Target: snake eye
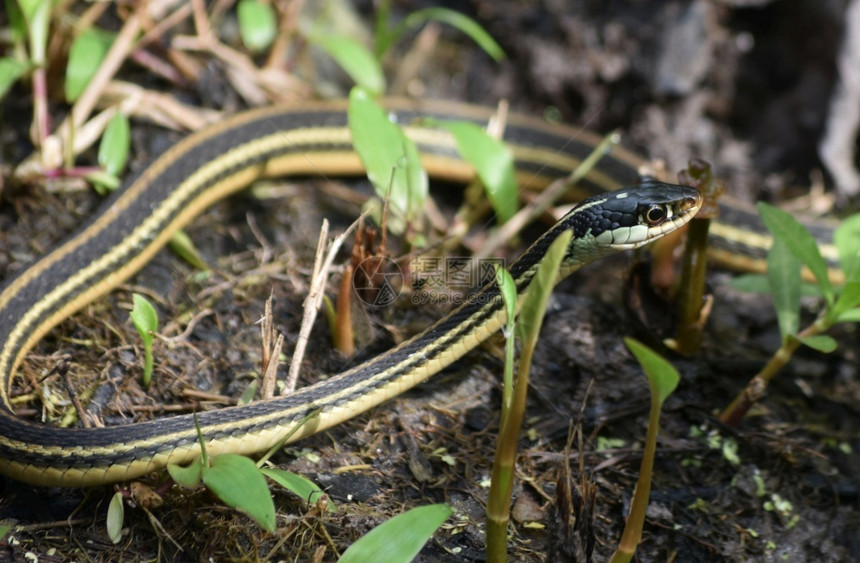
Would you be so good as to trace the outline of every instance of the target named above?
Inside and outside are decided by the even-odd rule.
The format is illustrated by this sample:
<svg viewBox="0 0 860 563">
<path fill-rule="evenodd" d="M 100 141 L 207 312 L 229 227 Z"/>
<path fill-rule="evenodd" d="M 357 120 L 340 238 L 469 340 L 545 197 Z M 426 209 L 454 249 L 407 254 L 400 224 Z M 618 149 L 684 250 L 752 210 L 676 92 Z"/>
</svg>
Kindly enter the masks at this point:
<svg viewBox="0 0 860 563">
<path fill-rule="evenodd" d="M 667 217 L 667 211 L 665 207 L 660 205 L 653 205 L 648 207 L 644 214 L 644 218 L 648 224 L 653 226 L 661 224 Z"/>
</svg>

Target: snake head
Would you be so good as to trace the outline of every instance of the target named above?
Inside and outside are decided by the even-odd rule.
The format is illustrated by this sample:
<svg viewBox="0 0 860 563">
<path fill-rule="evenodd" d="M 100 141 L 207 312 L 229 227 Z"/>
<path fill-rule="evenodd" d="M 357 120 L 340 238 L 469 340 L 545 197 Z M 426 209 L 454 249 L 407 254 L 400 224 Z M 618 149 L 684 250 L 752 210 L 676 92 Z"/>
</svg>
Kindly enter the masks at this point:
<svg viewBox="0 0 860 563">
<path fill-rule="evenodd" d="M 662 237 L 681 228 L 698 212 L 703 198 L 695 188 L 665 183 L 650 179 L 636 186 L 586 199 L 568 215 L 574 230 L 574 239 L 586 241 L 596 249 L 609 250 L 624 250 L 636 248 Z"/>
</svg>

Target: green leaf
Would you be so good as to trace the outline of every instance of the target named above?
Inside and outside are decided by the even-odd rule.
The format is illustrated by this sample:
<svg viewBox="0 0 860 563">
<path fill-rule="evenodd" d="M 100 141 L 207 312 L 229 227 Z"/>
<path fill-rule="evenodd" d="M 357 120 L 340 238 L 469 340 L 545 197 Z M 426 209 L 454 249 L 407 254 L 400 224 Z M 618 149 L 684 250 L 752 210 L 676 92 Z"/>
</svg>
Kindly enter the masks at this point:
<svg viewBox="0 0 860 563">
<path fill-rule="evenodd" d="M 119 188 L 121 184 L 121 180 L 117 176 L 111 175 L 102 170 L 97 170 L 84 175 L 85 179 L 92 184 L 94 189 L 98 194 L 103 196 L 110 192 Z"/>
<path fill-rule="evenodd" d="M 237 405 L 246 405 L 251 403 L 256 395 L 259 385 L 259 380 L 254 378 L 249 384 L 242 393 L 237 401 Z"/>
<path fill-rule="evenodd" d="M 13 529 L 15 525 L 14 521 L 10 519 L 5 519 L 0 522 L 0 541 L 5 543 L 6 539 L 9 534 Z"/>
<path fill-rule="evenodd" d="M 27 25 L 30 47 L 30 59 L 33 64 L 40 67 L 45 64 L 51 6 L 52 0 L 17 0 L 20 7 Z"/>
<path fill-rule="evenodd" d="M 360 43 L 347 37 L 327 34 L 320 32 L 314 32 L 308 37 L 309 41 L 324 50 L 355 82 L 359 86 L 363 88 L 374 96 L 381 94 L 385 89 L 385 79 L 380 63 L 368 49 Z"/>
<path fill-rule="evenodd" d="M 122 538 L 122 528 L 124 521 L 124 503 L 122 493 L 116 492 L 113 496 L 109 504 L 106 521 L 106 528 L 109 539 L 115 544 L 119 543 Z"/>
<path fill-rule="evenodd" d="M 837 342 L 831 337 L 827 335 L 816 335 L 798 339 L 803 343 L 803 344 L 817 351 L 824 353 L 832 353 L 837 347 Z"/>
<path fill-rule="evenodd" d="M 149 301 L 142 295 L 135 293 L 133 295 L 133 308 L 130 314 L 132 320 L 142 339 L 146 343 L 151 343 L 153 340 L 153 334 L 157 331 L 158 325 L 158 318 L 157 313 Z"/>
<path fill-rule="evenodd" d="M 649 348 L 632 338 L 625 338 L 624 342 L 627 347 L 636 358 L 645 373 L 650 385 L 652 395 L 657 398 L 660 406 L 676 388 L 680 380 L 680 375 L 673 365 Z"/>
<path fill-rule="evenodd" d="M 559 275 L 559 266 L 568 250 L 572 234 L 571 230 L 565 230 L 552 242 L 549 249 L 540 262 L 537 270 L 527 289 L 519 315 L 516 327 L 517 333 L 523 341 L 523 348 L 533 345 L 528 343 L 536 340 L 546 310 L 546 306 L 553 288 Z"/>
<path fill-rule="evenodd" d="M 836 322 L 856 322 L 860 323 L 860 307 L 858 307 L 844 312 L 836 318 Z"/>
<path fill-rule="evenodd" d="M 272 43 L 277 33 L 277 19 L 274 11 L 270 4 L 262 3 L 257 0 L 240 0 L 237 9 L 240 34 L 244 45 L 252 51 L 263 51 Z"/>
<path fill-rule="evenodd" d="M 498 216 L 500 225 L 510 219 L 517 211 L 518 194 L 513 155 L 509 148 L 502 142 L 491 137 L 484 129 L 473 123 L 467 122 L 439 122 L 440 126 L 453 134 L 459 153 L 473 166 L 484 185 L 493 208 Z"/>
<path fill-rule="evenodd" d="M 146 298 L 139 294 L 133 293 L 133 307 L 130 316 L 143 341 L 145 354 L 144 371 L 142 377 L 142 382 L 145 387 L 149 387 L 153 371 L 153 356 L 152 343 L 158 327 L 158 319 L 156 311 Z"/>
<path fill-rule="evenodd" d="M 29 66 L 27 63 L 4 57 L 0 59 L 0 99 L 2 99 L 15 82 L 22 76 Z"/>
<path fill-rule="evenodd" d="M 800 262 L 791 252 L 781 238 L 775 238 L 767 259 L 767 276 L 779 324 L 781 334 L 783 338 L 796 334 L 799 328 L 801 272 Z"/>
<path fill-rule="evenodd" d="M 99 165 L 110 175 L 116 177 L 121 173 L 126 164 L 130 147 L 130 128 L 128 118 L 118 110 L 108 124 L 101 140 L 98 155 Z"/>
<path fill-rule="evenodd" d="M 97 71 L 114 40 L 114 35 L 95 29 L 90 29 L 78 36 L 74 41 L 70 50 L 67 65 L 65 88 L 66 99 L 70 102 L 74 102 L 83 92 Z"/>
<path fill-rule="evenodd" d="M 838 318 L 846 312 L 860 305 L 860 281 L 848 281 L 843 288 L 835 304 L 827 316 L 832 319 Z"/>
<path fill-rule="evenodd" d="M 173 235 L 168 243 L 172 251 L 194 268 L 203 271 L 212 270 L 202 257 L 196 246 L 187 234 L 183 230 L 179 230 Z"/>
<path fill-rule="evenodd" d="M 327 494 L 312 481 L 300 475 L 290 472 L 278 469 L 269 469 L 265 468 L 260 471 L 268 477 L 283 487 L 297 495 L 309 504 L 314 504 L 322 496 Z M 329 501 L 327 507 L 327 512 L 336 512 L 336 507 L 333 502 Z"/>
<path fill-rule="evenodd" d="M 193 489 L 199 486 L 202 480 L 202 458 L 198 457 L 192 463 L 185 467 L 173 464 L 168 464 L 167 469 L 169 474 L 176 483 L 186 488 Z"/>
<path fill-rule="evenodd" d="M 453 509 L 444 503 L 414 508 L 379 525 L 349 547 L 341 556 L 338 563 L 366 563 L 370 561 L 377 563 L 407 563 L 412 561 L 436 530 L 453 513 Z"/>
<path fill-rule="evenodd" d="M 428 181 L 426 172 L 422 169 L 416 145 L 407 138 L 400 128 L 390 121 L 385 113 L 364 89 L 353 88 L 349 97 L 348 119 L 354 146 L 379 197 L 385 199 L 388 195 L 392 214 L 408 223 L 422 212 L 428 192 Z M 403 233 L 405 226 L 392 223 L 389 227 L 397 234 Z"/>
<path fill-rule="evenodd" d="M 227 505 L 246 513 L 266 530 L 270 532 L 275 530 L 275 514 L 274 505 L 265 478 L 252 460 L 246 457 L 234 454 L 223 454 L 211 458 L 211 466 L 203 467 L 202 478 L 205 485 Z"/>
<path fill-rule="evenodd" d="M 429 21 L 435 21 L 449 25 L 457 29 L 472 39 L 476 44 L 496 61 L 502 61 L 505 57 L 505 53 L 501 47 L 476 21 L 461 13 L 447 8 L 428 8 L 412 12 L 405 20 L 403 25 L 407 28 L 414 28 L 420 26 Z"/>
<path fill-rule="evenodd" d="M 860 281 L 860 214 L 855 214 L 845 219 L 834 232 L 834 243 L 839 254 L 841 266 L 844 272 L 847 281 Z"/>
<path fill-rule="evenodd" d="M 775 238 L 780 239 L 797 258 L 811 270 L 821 288 L 827 304 L 832 306 L 834 298 L 834 291 L 829 279 L 828 267 L 818 248 L 815 238 L 793 217 L 789 213 L 760 201 L 758 209 L 763 221 Z"/>
</svg>

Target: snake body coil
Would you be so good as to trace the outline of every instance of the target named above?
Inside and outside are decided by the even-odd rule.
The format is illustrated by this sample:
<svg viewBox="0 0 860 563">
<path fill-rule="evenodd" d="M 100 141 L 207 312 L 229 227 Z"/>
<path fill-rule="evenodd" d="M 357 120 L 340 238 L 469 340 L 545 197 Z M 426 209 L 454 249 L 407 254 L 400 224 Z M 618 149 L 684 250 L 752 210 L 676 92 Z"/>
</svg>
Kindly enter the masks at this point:
<svg viewBox="0 0 860 563">
<path fill-rule="evenodd" d="M 173 463 L 186 463 L 201 454 L 193 417 L 188 415 L 117 427 L 59 429 L 30 423 L 15 417 L 9 397 L 10 382 L 27 352 L 52 327 L 137 272 L 177 231 L 212 203 L 261 178 L 291 174 L 328 175 L 361 173 L 361 165 L 352 149 L 343 104 L 334 103 L 291 108 L 273 108 L 247 112 L 191 136 L 170 149 L 110 199 L 99 214 L 56 249 L 5 284 L 0 297 L 0 471 L 18 480 L 44 485 L 90 485 L 133 478 Z M 332 426 L 407 390 L 447 366 L 495 332 L 505 320 L 496 289 L 488 285 L 478 300 L 470 301 L 407 342 L 347 372 L 302 389 L 289 396 L 199 414 L 197 419 L 210 453 L 253 453 L 269 448 L 295 429 L 290 442 Z M 511 271 L 520 293 L 527 287 L 549 244 L 562 232 L 571 229 L 573 236 L 562 269 L 564 275 L 605 254 L 645 244 L 679 228 L 697 212 L 701 199 L 693 189 L 650 181 L 627 190 L 613 191 L 635 182 L 640 159 L 616 149 L 587 177 L 582 190 L 593 194 L 541 237 L 514 264 Z M 508 122 L 505 139 L 512 147 L 521 181 L 538 187 L 570 172 L 598 141 L 590 134 L 514 116 Z M 484 122 L 489 110 L 462 105 L 392 102 L 387 105 L 417 144 L 429 175 L 452 181 L 468 181 L 474 172 L 457 156 L 453 141 L 446 133 L 417 124 L 416 117 L 456 118 Z M 727 224 L 719 237 L 727 253 L 738 256 L 745 228 Z M 743 255 L 754 258 L 763 243 L 754 241 Z"/>
</svg>

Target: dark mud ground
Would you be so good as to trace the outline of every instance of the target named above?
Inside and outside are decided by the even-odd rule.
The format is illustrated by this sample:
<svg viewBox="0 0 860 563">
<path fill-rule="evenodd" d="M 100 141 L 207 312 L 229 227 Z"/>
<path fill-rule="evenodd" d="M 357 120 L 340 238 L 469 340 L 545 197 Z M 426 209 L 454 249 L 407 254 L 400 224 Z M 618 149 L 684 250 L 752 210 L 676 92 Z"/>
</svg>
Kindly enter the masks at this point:
<svg viewBox="0 0 860 563">
<path fill-rule="evenodd" d="M 621 128 L 627 146 L 679 170 L 691 156 L 708 159 L 738 197 L 749 200 L 797 201 L 823 182 L 816 153 L 833 87 L 844 3 L 807 0 L 766 2 L 580 2 L 572 1 L 450 3 L 477 18 L 507 51 L 510 60 L 496 65 L 456 32 L 443 29 L 438 47 L 409 89 L 423 96 L 491 104 L 508 97 L 514 110 L 539 115 L 550 105 L 568 122 L 599 131 Z M 641 561 L 850 561 L 860 552 L 858 336 L 854 325 L 838 327 L 839 350 L 827 356 L 802 350 L 738 430 L 720 427 L 714 417 L 777 348 L 779 336 L 769 299 L 737 292 L 726 285 L 732 274 L 714 270 L 709 280 L 716 302 L 701 353 L 691 360 L 673 358 L 683 377 L 679 388 L 666 404 L 644 539 L 637 555 Z M 114 489 L 48 490 L 5 481 L 0 498 L 0 516 L 23 526 L 0 545 L 0 559 L 22 560 L 34 553 L 39 561 L 190 560 L 258 559 L 308 562 L 324 547 L 326 561 L 376 524 L 412 506 L 448 501 L 457 511 L 422 552 L 419 561 L 482 561 L 484 509 L 500 399 L 498 347 L 478 350 L 416 390 L 328 432 L 295 444 L 275 459 L 278 464 L 308 476 L 327 489 L 340 511 L 322 518 L 286 493 L 276 492 L 280 529 L 270 535 L 204 493 L 167 489 L 164 506 L 152 512 L 162 530 L 138 508 L 126 508 L 126 537 L 114 547 L 103 530 L 106 507 Z M 39 389 L 32 384 L 65 358 L 75 373 L 100 372 L 95 394 L 102 419 L 111 424 L 146 418 L 161 405 L 209 406 L 184 396 L 186 388 L 237 397 L 260 366 L 258 321 L 267 295 L 275 293 L 277 325 L 293 348 L 312 245 L 321 218 L 344 208 L 310 184 L 285 183 L 263 196 L 244 194 L 217 205 L 186 229 L 216 273 L 200 277 L 170 252 L 161 252 L 142 275 L 53 330 L 28 359 L 19 392 Z M 589 381 L 594 381 L 584 409 L 584 467 L 598 488 L 594 510 L 595 560 L 605 560 L 618 541 L 637 474 L 648 409 L 647 383 L 623 347 L 622 337 L 638 331 L 621 306 L 626 257 L 579 273 L 554 294 L 538 354 L 518 469 L 510 552 L 514 561 L 547 561 L 557 476 L 571 418 L 578 417 Z M 77 226 L 98 204 L 93 193 L 53 193 L 42 188 L 6 186 L 0 206 L 0 279 L 7 279 Z M 147 395 L 137 385 L 139 344 L 126 315 L 132 289 L 153 296 L 164 322 L 158 347 L 155 388 Z M 3 102 L 2 155 L 7 166 L 26 155 L 27 93 L 20 91 Z M 359 356 L 373 355 L 424 324 L 428 313 L 400 308 L 377 317 L 376 338 Z M 328 350 L 327 327 L 319 321 L 303 375 L 304 383 L 350 364 Z M 134 133 L 134 168 L 181 136 L 142 125 Z M 180 94 L 205 105 L 222 103 L 202 89 Z M 48 407 L 37 399 L 20 408 L 34 416 Z M 40 384 L 62 394 L 62 383 L 53 376 Z M 818 304 L 808 301 L 808 319 Z"/>
</svg>

